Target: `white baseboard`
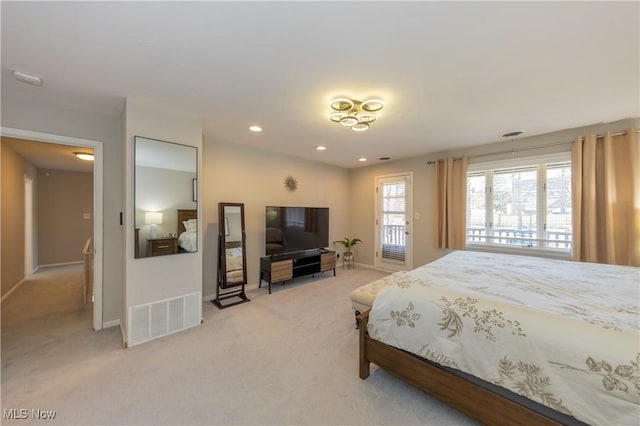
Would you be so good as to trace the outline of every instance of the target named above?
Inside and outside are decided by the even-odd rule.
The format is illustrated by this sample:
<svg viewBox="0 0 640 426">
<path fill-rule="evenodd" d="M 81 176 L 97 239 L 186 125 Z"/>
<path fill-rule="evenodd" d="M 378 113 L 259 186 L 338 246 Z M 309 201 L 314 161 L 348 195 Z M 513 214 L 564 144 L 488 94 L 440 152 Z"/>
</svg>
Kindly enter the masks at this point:
<svg viewBox="0 0 640 426">
<path fill-rule="evenodd" d="M 245 291 L 251 290 L 255 290 L 259 289 L 259 284 L 257 283 L 253 283 L 255 284 L 246 284 L 245 287 Z M 213 295 L 208 295 L 203 297 L 203 302 L 209 302 L 215 299 L 216 298 L 216 294 L 211 294 Z M 264 283 L 262 288 L 266 288 L 264 287 L 269 284 L 268 283 Z M 231 289 L 228 291 L 232 291 Z"/>
<path fill-rule="evenodd" d="M 354 266 L 361 268 L 376 270 L 380 270 L 380 269 L 375 267 L 374 265 L 364 264 L 356 262 L 355 261 Z"/>
<path fill-rule="evenodd" d="M 354 269 L 357 268 L 369 269 L 374 270 L 391 273 L 395 271 L 386 271 L 382 269 L 376 267 L 372 265 L 355 262 Z M 264 282 L 262 287 L 259 287 L 259 283 L 249 284 L 245 285 L 245 290 L 253 290 L 264 289 L 268 288 L 268 283 Z M 210 302 L 216 298 L 216 294 L 211 294 L 213 295 L 208 295 L 203 297 L 203 302 Z M 344 269 L 346 270 L 347 268 L 340 264 L 339 260 L 336 269 L 339 270 Z"/>
<path fill-rule="evenodd" d="M 74 261 L 70 262 L 67 262 L 50 264 L 38 265 L 35 270 L 34 272 L 40 269 L 41 268 L 46 268 L 53 267 L 66 266 L 79 264 L 83 264 L 83 261 Z"/>
<path fill-rule="evenodd" d="M 257 290 L 259 288 L 259 284 L 257 283 L 253 283 L 255 284 L 247 284 L 245 287 L 245 289 L 250 290 Z M 265 283 L 265 285 L 268 285 L 268 283 Z M 263 287 L 264 289 L 264 284 Z"/>
<path fill-rule="evenodd" d="M 23 283 L 25 282 L 25 279 L 23 279 L 20 281 L 7 292 L 6 294 L 1 297 L 0 302 L 0 303 L 5 301 L 11 294 L 12 293 Z"/>
<path fill-rule="evenodd" d="M 391 271 L 386 271 L 382 269 L 375 267 L 374 265 L 366 264 L 355 262 L 354 265 L 353 269 L 359 268 L 368 269 L 386 272 L 390 272 Z M 345 265 L 338 265 L 337 269 L 349 270 L 348 269 Z"/>
<path fill-rule="evenodd" d="M 125 332 L 124 328 L 122 324 L 120 324 L 121 337 L 122 337 L 123 348 L 126 349 L 128 346 L 125 334 Z"/>
<path fill-rule="evenodd" d="M 121 323 L 120 319 L 116 319 L 116 320 L 107 321 L 103 322 L 103 329 L 121 325 Z"/>
</svg>

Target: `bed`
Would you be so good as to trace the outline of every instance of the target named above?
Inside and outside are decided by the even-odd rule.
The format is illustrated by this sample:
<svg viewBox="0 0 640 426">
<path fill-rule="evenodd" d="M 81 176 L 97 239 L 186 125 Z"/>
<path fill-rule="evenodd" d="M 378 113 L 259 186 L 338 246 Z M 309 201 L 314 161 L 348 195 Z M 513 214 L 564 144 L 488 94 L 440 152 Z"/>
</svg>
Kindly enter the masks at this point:
<svg viewBox="0 0 640 426">
<path fill-rule="evenodd" d="M 574 262 L 466 251 L 456 251 L 413 271 L 396 273 L 382 279 L 371 310 L 360 315 L 360 378 L 369 377 L 370 362 L 388 370 L 466 414 L 488 424 L 637 424 L 640 417 L 640 301 L 639 286 L 640 268 Z"/>
<path fill-rule="evenodd" d="M 185 252 L 197 252 L 197 209 L 178 209 L 177 213 L 178 246 L 178 251 L 182 253 Z"/>
<path fill-rule="evenodd" d="M 231 284 L 244 282 L 243 253 L 242 242 L 238 241 L 239 242 L 226 242 L 225 245 L 226 259 L 225 261 L 227 278 L 226 280 L 227 284 Z"/>
</svg>

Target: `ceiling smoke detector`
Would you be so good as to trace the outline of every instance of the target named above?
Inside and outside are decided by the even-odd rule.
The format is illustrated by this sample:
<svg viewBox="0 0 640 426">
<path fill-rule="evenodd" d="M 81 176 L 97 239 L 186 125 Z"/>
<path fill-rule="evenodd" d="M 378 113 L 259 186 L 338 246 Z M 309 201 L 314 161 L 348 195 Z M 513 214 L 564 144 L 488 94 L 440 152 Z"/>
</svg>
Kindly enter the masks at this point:
<svg viewBox="0 0 640 426">
<path fill-rule="evenodd" d="M 41 78 L 37 76 L 19 71 L 14 69 L 12 72 L 13 77 L 17 80 L 24 83 L 40 87 L 43 83 Z"/>
</svg>

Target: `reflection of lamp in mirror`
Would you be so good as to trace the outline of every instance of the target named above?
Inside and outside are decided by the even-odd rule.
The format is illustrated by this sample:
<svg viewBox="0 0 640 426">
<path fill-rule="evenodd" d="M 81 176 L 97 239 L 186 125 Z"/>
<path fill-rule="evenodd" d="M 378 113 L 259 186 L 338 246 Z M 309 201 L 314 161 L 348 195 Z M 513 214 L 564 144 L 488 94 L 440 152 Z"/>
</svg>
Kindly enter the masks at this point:
<svg viewBox="0 0 640 426">
<path fill-rule="evenodd" d="M 155 225 L 162 224 L 163 220 L 163 212 L 156 212 L 146 211 L 145 214 L 145 224 L 151 225 L 150 232 L 150 238 L 155 239 L 157 235 L 157 229 Z"/>
</svg>

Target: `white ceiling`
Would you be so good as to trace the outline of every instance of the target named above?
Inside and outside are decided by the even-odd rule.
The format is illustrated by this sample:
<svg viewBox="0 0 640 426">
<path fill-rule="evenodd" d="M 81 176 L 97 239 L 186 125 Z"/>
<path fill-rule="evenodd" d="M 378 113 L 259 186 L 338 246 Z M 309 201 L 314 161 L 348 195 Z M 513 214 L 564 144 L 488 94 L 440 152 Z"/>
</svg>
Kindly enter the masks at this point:
<svg viewBox="0 0 640 426">
<path fill-rule="evenodd" d="M 126 96 L 145 98 L 190 112 L 204 121 L 204 139 L 244 144 L 348 168 L 362 166 L 356 159 L 365 156 L 373 163 L 382 155 L 396 159 L 449 149 L 495 142 L 507 131 L 526 130 L 526 136 L 640 115 L 640 2 L 128 2 L 1 2 L 2 65 L 2 95 L 33 97 L 111 114 L 120 114 Z M 357 133 L 327 120 L 329 99 L 337 95 L 361 98 L 375 95 L 387 103 L 378 119 L 367 132 Z M 43 77 L 44 85 L 38 88 L 17 82 L 9 75 L 13 68 Z M 247 128 L 258 123 L 265 131 L 256 135 Z M 326 152 L 315 151 L 315 145 L 326 145 Z"/>
<path fill-rule="evenodd" d="M 61 170 L 86 173 L 93 173 L 93 162 L 80 159 L 74 155 L 75 152 L 86 153 L 94 153 L 91 148 L 73 146 L 69 145 L 56 144 L 5 137 L 1 137 L 1 143 L 9 145 L 16 153 L 29 161 L 36 167 L 43 170 Z"/>
</svg>

